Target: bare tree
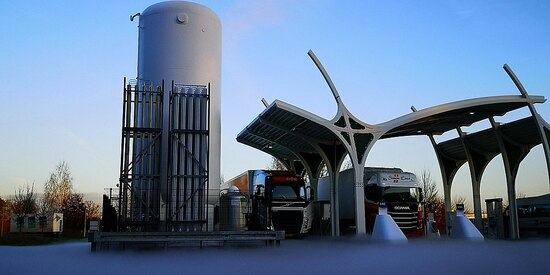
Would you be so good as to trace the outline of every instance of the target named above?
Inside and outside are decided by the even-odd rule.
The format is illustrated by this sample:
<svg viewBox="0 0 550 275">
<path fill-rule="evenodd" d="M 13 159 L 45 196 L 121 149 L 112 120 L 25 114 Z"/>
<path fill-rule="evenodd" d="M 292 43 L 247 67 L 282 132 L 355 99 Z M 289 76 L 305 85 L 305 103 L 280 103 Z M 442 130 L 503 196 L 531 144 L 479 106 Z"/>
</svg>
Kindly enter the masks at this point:
<svg viewBox="0 0 550 275">
<path fill-rule="evenodd" d="M 519 191 L 517 192 L 516 193 L 516 199 L 526 198 L 527 197 L 525 193 L 520 191 Z M 503 203 L 503 209 L 505 209 L 509 207 L 509 200 L 507 199 L 505 199 Z"/>
<path fill-rule="evenodd" d="M 49 178 L 44 185 L 44 196 L 52 212 L 60 211 L 63 207 L 64 201 L 68 199 L 73 192 L 73 180 L 68 163 L 62 160 L 56 167 L 54 172 L 51 173 Z"/>
<path fill-rule="evenodd" d="M 11 204 L 13 214 L 16 215 L 17 220 L 17 224 L 21 233 L 25 216 L 32 214 L 35 214 L 37 210 L 36 195 L 34 192 L 34 183 L 30 184 L 27 183 L 24 187 L 20 187 L 16 189 L 15 194 L 12 205 Z"/>
<path fill-rule="evenodd" d="M 428 170 L 423 170 L 419 175 L 419 181 L 422 192 L 424 204 L 424 209 L 427 220 L 428 213 L 433 213 L 435 222 L 434 226 L 436 230 L 440 230 L 445 233 L 446 220 L 445 222 L 445 206 L 444 199 L 440 196 L 439 196 L 437 187 L 435 181 L 432 179 L 431 174 Z"/>
<path fill-rule="evenodd" d="M 464 206 L 464 213 L 473 213 L 472 209 L 464 196 L 458 195 L 457 195 L 452 199 L 451 206 L 453 211 L 456 211 L 456 205 L 459 204 L 463 204 Z"/>
<path fill-rule="evenodd" d="M 435 212 L 437 202 L 440 201 L 438 197 L 438 192 L 437 187 L 434 180 L 431 177 L 431 173 L 427 170 L 422 170 L 419 180 L 425 205 L 427 212 L 431 213 Z"/>
<path fill-rule="evenodd" d="M 48 225 L 47 224 L 48 217 L 52 217 L 53 213 L 53 210 L 48 199 L 44 196 L 43 196 L 38 200 L 37 207 L 37 215 L 39 219 L 39 224 L 42 232 L 44 232 L 44 228 Z"/>
<path fill-rule="evenodd" d="M 89 200 L 84 202 L 86 213 L 87 219 L 88 221 L 93 220 L 97 220 L 101 219 L 101 213 L 102 213 L 100 205 L 92 201 Z"/>
<path fill-rule="evenodd" d="M 85 215 L 85 204 L 83 200 L 83 195 L 79 193 L 72 193 L 63 203 L 62 211 L 64 215 L 64 231 L 74 233 L 80 231 L 83 227 L 83 222 Z"/>
</svg>

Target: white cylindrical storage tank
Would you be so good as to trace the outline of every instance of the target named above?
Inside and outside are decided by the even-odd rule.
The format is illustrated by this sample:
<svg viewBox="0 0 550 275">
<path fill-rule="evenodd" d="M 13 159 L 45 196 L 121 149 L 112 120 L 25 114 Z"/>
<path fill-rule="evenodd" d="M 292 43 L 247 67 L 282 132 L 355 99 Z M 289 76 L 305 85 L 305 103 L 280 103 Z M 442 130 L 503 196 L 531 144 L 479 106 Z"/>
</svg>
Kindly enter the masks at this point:
<svg viewBox="0 0 550 275">
<path fill-rule="evenodd" d="M 209 192 L 210 198 L 218 198 L 220 181 L 220 156 L 221 124 L 220 110 L 221 92 L 221 24 L 217 15 L 207 7 L 195 3 L 179 1 L 169 1 L 152 5 L 141 13 L 139 19 L 138 74 L 138 83 L 153 83 L 159 86 L 164 79 L 165 91 L 163 99 L 163 124 L 160 156 L 160 185 L 161 191 L 160 220 L 187 220 L 197 214 L 186 211 L 195 206 L 206 203 L 206 201 L 190 197 L 194 191 L 185 189 L 199 188 L 195 182 L 185 186 L 176 185 L 167 171 L 171 162 L 177 157 L 179 168 L 171 166 L 170 170 L 175 173 L 180 170 L 199 172 L 207 168 Z M 176 107 L 171 101 L 170 94 L 173 80 L 176 84 L 209 87 L 209 110 L 207 114 L 197 113 L 204 108 L 204 103 L 193 101 L 191 97 L 181 99 Z M 177 139 L 169 131 L 175 127 L 179 130 L 196 130 L 199 124 L 207 126 L 208 132 L 205 146 L 198 138 L 190 137 L 188 141 L 179 141 L 183 149 L 176 153 L 169 143 Z M 203 151 L 199 154 L 184 151 L 193 146 Z M 214 204 L 216 199 L 207 199 L 207 203 Z M 173 206 L 165 206 L 167 202 L 172 201 Z M 205 159 L 208 164 L 206 168 L 202 163 Z M 178 177 L 185 178 L 185 171 Z M 190 117 L 197 122 L 187 121 Z M 180 119 L 177 125 L 173 124 Z"/>
<path fill-rule="evenodd" d="M 211 83 L 211 94 L 216 103 L 211 103 L 212 106 L 216 106 L 219 113 L 220 101 L 221 51 L 221 24 L 217 15 L 207 7 L 195 3 L 180 1 L 170 1 L 156 4 L 149 7 L 140 15 L 139 22 L 138 79 L 159 82 L 163 80 L 168 82 L 173 80 L 185 84 L 204 84 Z"/>
</svg>

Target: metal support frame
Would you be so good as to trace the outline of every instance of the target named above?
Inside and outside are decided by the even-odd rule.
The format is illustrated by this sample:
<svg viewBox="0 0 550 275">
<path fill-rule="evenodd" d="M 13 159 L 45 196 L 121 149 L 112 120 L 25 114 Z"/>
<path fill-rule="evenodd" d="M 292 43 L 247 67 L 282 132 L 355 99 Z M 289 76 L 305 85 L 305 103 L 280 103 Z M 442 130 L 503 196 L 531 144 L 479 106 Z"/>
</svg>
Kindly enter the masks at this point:
<svg viewBox="0 0 550 275">
<path fill-rule="evenodd" d="M 489 120 L 495 133 L 495 134 L 501 153 L 505 170 L 509 207 L 509 230 L 511 239 L 520 239 L 519 230 L 519 223 L 517 213 L 515 182 L 521 161 L 526 157 L 531 148 L 527 145 L 516 144 L 508 138 L 500 131 L 499 126 L 492 117 Z"/>
<path fill-rule="evenodd" d="M 528 107 L 531 114 L 536 121 L 538 128 L 539 133 L 546 161 L 547 171 L 550 180 L 550 142 L 548 138 L 550 138 L 550 132 L 548 124 L 544 121 L 540 115 L 536 110 L 535 106 L 528 93 L 519 79 L 508 65 L 504 64 L 503 68 L 512 80 L 522 95 L 527 99 L 529 99 L 529 103 Z"/>
<path fill-rule="evenodd" d="M 506 173 L 508 196 L 510 203 L 510 230 L 512 239 L 518 239 L 519 235 L 515 199 L 515 180 L 521 161 L 526 157 L 530 150 L 535 144 L 522 144 L 507 136 L 500 128 L 499 124 L 491 117 L 489 117 L 495 140 L 499 146 L 499 150 L 495 152 L 475 147 L 460 130 L 458 138 L 462 144 L 462 149 L 466 157 L 463 159 L 455 159 L 445 154 L 440 148 L 441 145 L 436 143 L 433 136 L 429 135 L 430 139 L 439 162 L 442 176 L 445 195 L 446 209 L 446 222 L 450 223 L 451 199 L 451 187 L 454 176 L 460 167 L 467 161 L 470 167 L 470 171 L 473 188 L 474 203 L 480 189 L 476 189 L 489 162 L 498 154 L 502 154 L 504 168 Z M 450 224 L 448 224 L 448 230 L 450 230 Z M 476 216 L 480 216 L 479 212 Z"/>
<path fill-rule="evenodd" d="M 449 234 L 451 230 L 452 226 L 451 222 L 452 210 L 452 204 L 451 189 L 454 178 L 460 167 L 467 161 L 463 160 L 458 160 L 450 157 L 443 153 L 439 148 L 437 144 L 433 135 L 428 135 L 437 158 L 441 172 L 444 190 L 445 212 L 446 229 L 446 233 Z"/>
<path fill-rule="evenodd" d="M 251 134 L 270 141 L 271 142 L 276 143 L 282 139 L 285 135 L 291 135 L 301 139 L 306 143 L 310 145 L 321 158 L 321 159 L 327 166 L 328 171 L 333 183 L 331 187 L 331 232 L 332 236 L 339 236 L 339 214 L 337 190 L 337 180 L 336 165 L 340 166 L 344 157 L 344 150 L 338 150 L 338 145 L 328 145 L 324 144 L 319 140 L 317 140 L 312 137 L 300 135 L 293 130 L 269 121 L 264 120 L 260 117 L 260 121 L 265 124 L 284 132 L 284 134 L 274 139 L 264 136 L 259 133 L 255 132 L 251 129 L 247 129 L 247 132 Z M 310 178 L 318 178 L 318 168 L 316 168 L 314 173 L 314 167 L 318 167 L 320 163 L 320 159 L 305 158 L 302 152 L 294 152 L 295 156 L 301 160 L 309 173 Z M 291 128 L 296 128 L 300 125 L 295 125 Z M 280 146 L 284 145 L 278 144 Z"/>
<path fill-rule="evenodd" d="M 503 68 L 517 87 L 522 96 L 528 99 L 528 107 L 532 116 L 535 120 L 539 134 L 545 157 L 548 176 L 550 180 L 550 146 L 548 138 L 550 134 L 548 127 L 544 120 L 540 116 L 536 110 L 535 106 L 528 93 L 519 79 L 508 65 L 504 63 Z M 515 180 L 517 173 L 517 169 L 519 169 L 519 162 L 526 156 L 518 156 L 517 165 L 513 162 L 507 165 L 514 165 L 507 170 L 511 171 L 506 171 L 507 177 L 508 194 L 510 207 L 510 231 L 512 239 L 519 239 L 519 228 L 517 214 L 517 208 L 515 188 Z M 511 162 L 510 157 L 507 157 L 507 162 Z M 494 119 L 490 122 L 494 125 Z M 502 148 L 506 146 L 499 144 Z"/>
<path fill-rule="evenodd" d="M 446 155 L 438 146 L 437 142 L 432 134 L 427 134 L 428 137 L 431 143 L 435 153 L 438 160 L 440 171 L 442 177 L 444 196 L 445 210 L 446 232 L 448 234 L 450 233 L 452 226 L 451 222 L 452 210 L 452 204 L 451 189 L 454 178 L 460 167 L 467 161 L 463 160 L 458 160 Z M 413 112 L 417 112 L 417 109 L 413 106 L 410 107 Z"/>
<path fill-rule="evenodd" d="M 332 120 L 326 120 L 299 108 L 278 100 L 269 105 L 265 111 L 236 137 L 238 141 L 250 145 L 275 156 L 280 155 L 294 155 L 303 162 L 307 162 L 304 166 L 312 179 L 316 177 L 312 167 L 317 163 L 306 160 L 301 143 L 298 147 L 288 143 L 285 150 L 278 141 L 291 134 L 310 144 L 313 149 L 307 153 L 317 156 L 316 160 L 321 159 L 327 166 L 331 178 L 332 232 L 336 237 L 339 217 L 336 208 L 337 203 L 339 160 L 331 157 L 331 151 L 338 147 L 342 148 L 342 156 L 349 155 L 353 165 L 355 180 L 354 185 L 357 234 L 365 233 L 364 192 L 363 171 L 367 156 L 376 141 L 382 138 L 413 135 L 428 135 L 438 159 L 444 186 L 447 227 L 450 228 L 451 202 L 451 188 L 454 177 L 460 167 L 469 160 L 471 174 L 473 185 L 477 225 L 480 226 L 480 197 L 479 193 L 481 177 L 486 166 L 496 154 L 475 147 L 462 135 L 463 154 L 468 156 L 452 156 L 453 153 L 446 154 L 443 146 L 436 143 L 433 136 L 485 119 L 493 115 L 500 115 L 523 106 L 531 106 L 535 103 L 542 103 L 546 100 L 541 96 L 528 97 L 508 96 L 485 97 L 449 103 L 417 111 L 413 108 L 414 113 L 402 116 L 384 123 L 369 125 L 354 117 L 346 108 L 333 82 L 320 62 L 310 49 L 308 53 L 329 86 L 338 107 L 337 113 Z M 264 148 L 265 142 L 249 136 L 249 127 L 259 128 L 265 139 L 274 141 L 278 149 Z M 548 144 L 547 136 L 550 135 L 550 129 L 539 116 L 535 116 L 539 124 L 539 131 L 544 144 Z M 479 110 L 484 111 L 462 121 L 457 115 L 465 111 L 472 113 Z M 289 124 L 300 121 L 309 125 L 307 129 L 299 130 Z M 291 122 L 280 123 L 287 126 L 274 125 L 284 117 L 289 118 Z M 283 134 L 277 133 L 277 137 L 273 137 L 273 128 L 281 130 Z M 550 160 L 548 146 L 545 145 L 546 159 Z M 550 175 L 550 161 L 547 161 L 548 170 Z"/>
<path fill-rule="evenodd" d="M 121 161 L 119 197 L 120 201 L 118 208 L 119 230 L 154 230 L 158 224 L 160 210 L 158 201 L 159 195 L 159 154 L 164 90 L 162 86 L 157 86 L 140 83 L 127 83 L 125 77 L 124 82 L 121 151 Z"/>
<path fill-rule="evenodd" d="M 123 104 L 119 203 L 118 208 L 119 231 L 198 231 L 207 230 L 207 212 L 204 208 L 207 201 L 209 162 L 208 158 L 209 138 L 209 121 L 210 111 L 208 90 L 207 86 L 186 85 L 176 85 L 172 83 L 172 92 L 164 92 L 164 80 L 160 86 L 155 86 L 142 80 L 126 84 L 125 78 Z"/>
<path fill-rule="evenodd" d="M 356 234 L 359 235 L 366 234 L 366 224 L 364 194 L 364 167 L 368 153 L 376 141 L 381 137 L 383 132 L 378 128 L 363 122 L 353 116 L 346 107 L 342 101 L 338 92 L 333 82 L 321 63 L 311 50 L 307 53 L 320 71 L 331 91 L 336 102 L 338 109 L 337 113 L 327 126 L 335 135 L 343 145 L 352 162 L 354 171 L 355 180 L 354 184 L 355 202 Z M 339 208 L 333 204 L 337 203 L 338 192 L 338 176 L 333 176 L 332 179 L 331 191 L 334 190 L 334 198 L 331 197 L 331 206 L 334 210 Z M 336 230 L 338 219 L 339 219 L 338 212 L 334 212 L 332 228 Z M 341 162 L 336 165 L 334 170 L 335 174 L 339 174 Z"/>
<path fill-rule="evenodd" d="M 340 236 L 339 205 L 339 169 L 345 157 L 346 152 L 344 148 L 335 144 L 331 145 L 323 145 L 319 144 L 320 152 L 324 159 L 325 164 L 327 167 L 328 173 L 332 183 L 330 187 L 331 213 L 331 233 L 333 237 Z"/>
<path fill-rule="evenodd" d="M 498 128 L 498 125 L 491 116 L 489 119 L 495 134 L 503 159 L 506 174 L 508 195 L 510 203 L 510 230 L 512 239 L 519 239 L 519 235 L 515 189 L 515 180 L 519 167 L 520 163 L 528 153 L 531 148 L 527 145 L 516 144 L 504 136 Z M 458 133 L 469 165 L 472 184 L 474 208 L 475 220 L 476 227 L 481 230 L 482 228 L 480 190 L 480 186 L 482 174 L 489 163 L 497 154 L 478 149 L 467 141 L 466 135 L 462 132 L 460 128 L 456 128 Z M 446 214 L 446 218 L 448 229 L 450 229 L 451 193 L 452 179 L 465 160 L 456 160 L 444 155 L 436 143 L 432 135 L 428 135 L 438 159 L 442 176 L 445 196 Z M 528 100 L 528 106 L 530 111 L 537 124 L 542 145 L 544 149 L 548 172 L 550 178 L 550 162 L 548 141 L 547 136 L 550 132 L 547 125 L 534 108 L 534 100 Z M 526 99 L 530 99 L 527 92 L 519 80 L 507 64 L 502 67 L 513 81 L 520 92 Z M 416 110 L 413 105 L 411 108 L 415 113 Z"/>
<path fill-rule="evenodd" d="M 202 231 L 207 223 L 206 211 L 205 207 L 208 193 L 208 177 L 209 127 L 208 123 L 210 114 L 209 101 L 209 91 L 207 86 L 187 85 L 180 85 L 172 82 L 172 89 L 170 94 L 169 139 L 168 167 L 167 196 L 166 202 L 167 206 L 166 216 L 167 226 L 166 231 Z"/>
<path fill-rule="evenodd" d="M 466 135 L 460 128 L 456 128 L 458 133 L 464 149 L 469 167 L 470 175 L 472 186 L 473 199 L 474 209 L 474 221 L 475 225 L 480 232 L 484 231 L 483 230 L 483 225 L 481 209 L 481 203 L 480 188 L 482 176 L 487 166 L 490 162 L 497 154 L 495 153 L 487 153 L 468 142 Z"/>
</svg>

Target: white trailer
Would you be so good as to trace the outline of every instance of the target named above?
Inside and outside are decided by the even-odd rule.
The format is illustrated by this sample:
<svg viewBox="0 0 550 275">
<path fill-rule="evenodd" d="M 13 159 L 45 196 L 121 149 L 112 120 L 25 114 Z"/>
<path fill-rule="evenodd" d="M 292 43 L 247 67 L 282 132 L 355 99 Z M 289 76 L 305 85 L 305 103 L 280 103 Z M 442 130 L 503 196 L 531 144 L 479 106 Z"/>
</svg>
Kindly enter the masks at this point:
<svg viewBox="0 0 550 275">
<path fill-rule="evenodd" d="M 405 172 L 399 168 L 385 168 L 365 167 L 364 173 L 365 191 L 365 205 L 366 227 L 368 232 L 371 232 L 373 227 L 375 218 L 378 213 L 378 203 L 384 201 L 388 207 L 388 212 L 407 236 L 423 236 L 422 217 L 422 194 L 421 189 L 415 174 L 409 172 Z M 340 172 L 339 176 L 338 191 L 339 211 L 341 227 L 345 228 L 355 226 L 355 209 L 354 176 L 353 169 L 349 169 Z M 317 201 L 321 204 L 325 204 L 330 203 L 330 188 L 331 182 L 329 177 L 321 177 L 318 182 L 318 196 Z"/>
</svg>

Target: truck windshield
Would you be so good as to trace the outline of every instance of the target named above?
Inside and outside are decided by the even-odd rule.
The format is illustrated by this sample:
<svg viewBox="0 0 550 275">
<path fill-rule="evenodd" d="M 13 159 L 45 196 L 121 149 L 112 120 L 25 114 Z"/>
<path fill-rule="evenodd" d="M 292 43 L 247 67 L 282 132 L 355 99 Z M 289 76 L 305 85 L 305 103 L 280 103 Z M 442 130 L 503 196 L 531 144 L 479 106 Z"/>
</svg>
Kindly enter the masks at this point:
<svg viewBox="0 0 550 275">
<path fill-rule="evenodd" d="M 271 196 L 273 200 L 294 200 L 305 199 L 305 195 L 304 188 L 300 186 L 292 185 L 276 185 L 272 187 L 272 189 Z"/>
<path fill-rule="evenodd" d="M 418 188 L 410 187 L 383 187 L 382 198 L 387 202 L 420 202 L 420 193 Z"/>
</svg>

